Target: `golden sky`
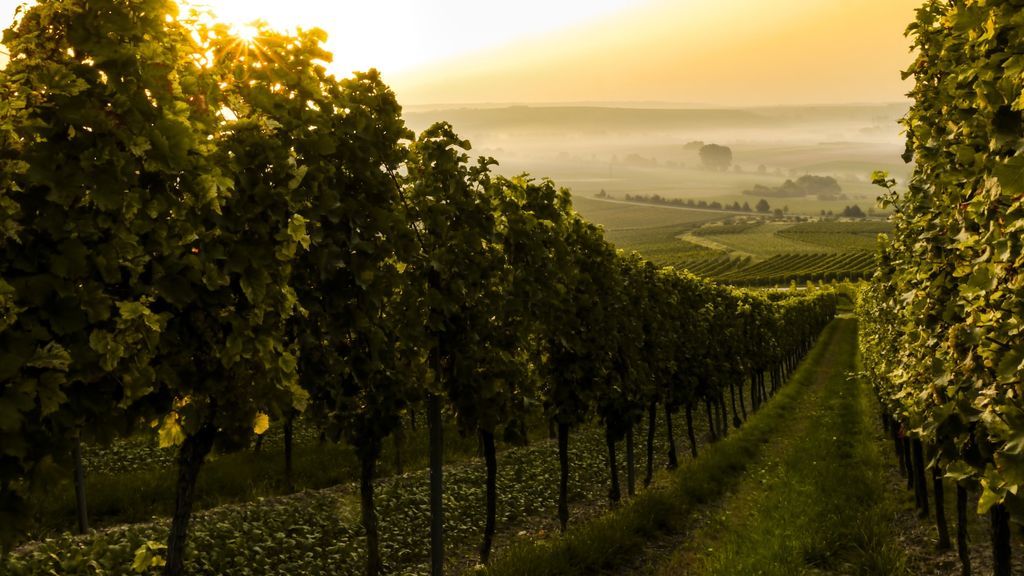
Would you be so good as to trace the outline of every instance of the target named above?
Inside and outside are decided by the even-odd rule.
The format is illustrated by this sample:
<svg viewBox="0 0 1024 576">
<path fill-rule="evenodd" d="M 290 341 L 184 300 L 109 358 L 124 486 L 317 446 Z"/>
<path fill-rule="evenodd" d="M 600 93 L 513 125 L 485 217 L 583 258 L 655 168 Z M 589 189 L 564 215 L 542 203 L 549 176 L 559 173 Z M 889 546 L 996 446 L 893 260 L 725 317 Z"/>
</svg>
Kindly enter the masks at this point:
<svg viewBox="0 0 1024 576">
<path fill-rule="evenodd" d="M 220 16 L 237 23 L 259 18 L 278 28 L 319 26 L 329 32 L 328 48 L 335 53 L 334 72 L 344 75 L 354 69 L 379 68 L 405 105 L 434 103 L 591 102 L 654 102 L 711 105 L 754 105 L 896 101 L 910 88 L 898 74 L 911 61 L 903 31 L 921 0 L 334 0 L 205 0 Z M 0 19 L 8 23 L 19 0 L 0 0 Z"/>
</svg>

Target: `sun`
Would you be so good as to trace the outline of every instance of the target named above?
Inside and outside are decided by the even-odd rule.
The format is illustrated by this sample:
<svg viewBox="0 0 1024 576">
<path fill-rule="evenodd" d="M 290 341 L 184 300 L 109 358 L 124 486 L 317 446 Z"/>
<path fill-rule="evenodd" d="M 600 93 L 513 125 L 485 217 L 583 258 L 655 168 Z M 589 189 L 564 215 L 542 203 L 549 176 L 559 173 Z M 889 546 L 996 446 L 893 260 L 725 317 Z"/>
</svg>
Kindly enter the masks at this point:
<svg viewBox="0 0 1024 576">
<path fill-rule="evenodd" d="M 183 4 L 211 15 L 213 20 L 228 25 L 230 33 L 239 40 L 248 44 L 253 44 L 261 35 L 261 28 L 268 28 L 285 30 L 295 26 L 281 9 L 270 11 L 257 0 L 253 2 L 244 2 L 240 0 L 183 0 Z"/>
<path fill-rule="evenodd" d="M 261 33 L 259 26 L 256 22 L 251 22 L 247 23 L 229 23 L 231 34 L 243 42 L 250 45 L 255 44 Z"/>
</svg>

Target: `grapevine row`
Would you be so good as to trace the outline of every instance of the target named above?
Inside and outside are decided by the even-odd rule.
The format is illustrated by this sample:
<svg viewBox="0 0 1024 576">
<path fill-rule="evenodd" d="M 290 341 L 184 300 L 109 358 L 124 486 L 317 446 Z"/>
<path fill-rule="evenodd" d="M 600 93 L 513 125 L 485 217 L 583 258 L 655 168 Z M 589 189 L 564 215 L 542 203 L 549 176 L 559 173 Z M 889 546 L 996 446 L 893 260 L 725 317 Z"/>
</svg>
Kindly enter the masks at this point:
<svg viewBox="0 0 1024 576">
<path fill-rule="evenodd" d="M 875 276 L 860 295 L 861 345 L 865 370 L 881 398 L 897 452 L 913 486 L 923 516 L 929 513 L 925 468 L 934 474 L 935 506 L 940 546 L 951 546 L 942 503 L 942 477 L 957 484 L 958 547 L 966 575 L 971 569 L 966 543 L 967 504 L 971 492 L 979 514 L 990 514 L 996 575 L 1010 575 L 1009 516 L 1023 513 L 1020 489 L 1024 486 L 1024 331 L 1020 330 L 1024 311 L 1024 225 L 1024 95 L 1024 23 L 1020 16 L 1024 3 L 1017 1 L 990 2 L 931 0 L 924 3 L 908 31 L 913 38 L 916 58 L 906 75 L 915 79 L 913 107 L 902 122 L 908 136 L 906 160 L 915 162 L 915 171 L 904 193 L 896 193 L 896 182 L 879 172 L 874 181 L 890 190 L 886 201 L 893 209 L 894 232 L 882 249 Z"/>
<path fill-rule="evenodd" d="M 606 429 L 612 502 L 619 500 L 616 444 L 659 409 L 691 412 L 700 400 L 726 428 L 726 394 L 743 406 L 746 381 L 754 409 L 777 387 L 834 313 L 836 299 L 828 292 L 782 298 L 725 288 L 618 252 L 572 210 L 568 192 L 545 180 L 496 176 L 489 158 L 469 160 L 470 145 L 443 122 L 415 135 L 405 127 L 396 98 L 373 70 L 341 81 L 325 73 L 321 30 L 285 35 L 264 28 L 251 42 L 236 37 L 230 28 L 164 0 L 51 0 L 29 7 L 3 38 L 12 60 L 0 77 L 0 541 L 10 546 L 27 518 L 26 497 L 51 481 L 55 470 L 71 467 L 82 440 L 103 441 L 152 426 L 165 446 L 178 446 L 176 501 L 165 555 L 141 549 L 137 562 L 181 575 L 197 479 L 211 452 L 239 450 L 276 420 L 288 424 L 301 413 L 321 423 L 331 439 L 352 444 L 359 458 L 362 523 L 367 540 L 366 573 L 381 573 L 374 487 L 381 447 L 410 406 L 425 404 L 431 437 L 432 562 L 436 574 L 443 570 L 442 413 L 453 413 L 463 433 L 479 435 L 487 468 L 487 506 L 480 560 L 487 562 L 495 529 L 495 433 L 519 426 L 537 405 L 559 429 L 561 525 L 567 525 L 568 444 L 572 430 L 595 414 Z"/>
</svg>

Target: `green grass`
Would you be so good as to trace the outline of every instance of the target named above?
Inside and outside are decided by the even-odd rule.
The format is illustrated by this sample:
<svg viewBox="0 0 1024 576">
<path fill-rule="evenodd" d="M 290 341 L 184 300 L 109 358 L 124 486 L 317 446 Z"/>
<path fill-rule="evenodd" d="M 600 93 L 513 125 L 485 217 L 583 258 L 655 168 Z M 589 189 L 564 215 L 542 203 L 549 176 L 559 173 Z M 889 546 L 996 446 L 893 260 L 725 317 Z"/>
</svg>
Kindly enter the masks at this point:
<svg viewBox="0 0 1024 576">
<path fill-rule="evenodd" d="M 588 524 L 571 528 L 565 536 L 550 542 L 520 544 L 500 556 L 486 573 L 496 576 L 528 576 L 582 575 L 602 570 L 613 570 L 630 562 L 644 542 L 661 535 L 681 531 L 694 508 L 720 497 L 740 480 L 762 448 L 790 423 L 792 411 L 810 386 L 814 384 L 815 367 L 828 359 L 835 338 L 849 338 L 852 322 L 835 322 L 826 328 L 820 340 L 786 386 L 764 407 L 747 421 L 742 428 L 720 442 L 709 447 L 695 460 L 688 463 L 675 472 L 666 487 L 645 492 L 616 511 Z"/>
<path fill-rule="evenodd" d="M 696 229 L 691 233 L 695 236 L 702 237 L 709 236 L 730 235 L 741 234 L 761 226 L 761 223 L 754 221 L 749 222 L 729 223 L 717 223 Z"/>
<path fill-rule="evenodd" d="M 718 245 L 721 250 L 740 255 L 750 255 L 758 259 L 764 259 L 783 254 L 794 254 L 847 251 L 847 246 L 840 242 L 827 246 L 804 241 L 800 238 L 795 238 L 785 233 L 795 225 L 790 222 L 768 222 L 760 225 L 739 230 L 733 233 L 717 234 L 710 236 L 683 236 L 687 241 Z"/>
<path fill-rule="evenodd" d="M 855 321 L 844 319 L 830 357 L 834 361 L 818 366 L 820 386 L 792 417 L 801 419 L 801 425 L 772 444 L 767 464 L 752 471 L 711 524 L 696 534 L 691 545 L 699 550 L 695 557 L 678 554 L 663 567 L 661 574 L 679 574 L 689 568 L 695 574 L 738 576 L 747 575 L 785 576 L 818 571 L 847 574 L 893 575 L 906 573 L 905 561 L 885 518 L 892 513 L 886 504 L 881 458 L 869 430 L 875 419 L 867 404 L 870 393 L 862 383 L 848 377 L 855 368 L 856 340 Z"/>
<path fill-rule="evenodd" d="M 574 208 L 585 218 L 602 226 L 608 231 L 655 228 L 680 225 L 695 228 L 702 223 L 717 220 L 723 217 L 722 213 L 655 205 L 633 204 L 580 197 L 574 197 L 573 202 Z"/>
<path fill-rule="evenodd" d="M 574 206 L 583 217 L 604 227 L 605 238 L 618 248 L 628 251 L 638 251 L 646 258 L 659 265 L 671 265 L 683 259 L 704 258 L 712 254 L 707 248 L 680 240 L 679 237 L 706 222 L 723 218 L 720 213 L 644 205 L 635 205 L 584 198 L 574 198 Z"/>
</svg>

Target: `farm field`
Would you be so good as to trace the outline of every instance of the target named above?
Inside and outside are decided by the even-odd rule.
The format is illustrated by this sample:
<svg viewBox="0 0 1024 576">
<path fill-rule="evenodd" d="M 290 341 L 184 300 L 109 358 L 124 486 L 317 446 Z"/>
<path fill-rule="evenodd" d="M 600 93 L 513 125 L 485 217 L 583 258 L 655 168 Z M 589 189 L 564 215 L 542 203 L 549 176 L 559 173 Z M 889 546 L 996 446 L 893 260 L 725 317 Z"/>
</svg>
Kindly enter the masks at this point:
<svg viewBox="0 0 1024 576">
<path fill-rule="evenodd" d="M 569 187 L 577 198 L 603 192 L 621 200 L 627 194 L 723 202 L 756 203 L 760 197 L 742 194 L 758 184 L 773 187 L 804 174 L 835 176 L 847 198 L 821 201 L 814 197 L 768 199 L 773 208 L 787 208 L 789 213 L 816 216 L 823 211 L 839 212 L 853 203 L 865 210 L 873 209 L 880 190 L 869 181 L 874 170 L 885 170 L 903 180 L 911 168 L 900 160 L 903 145 L 896 122 L 906 109 L 900 104 L 867 106 L 793 107 L 733 109 L 646 109 L 546 106 L 414 109 L 406 115 L 411 126 L 418 129 L 437 119 L 445 119 L 478 146 L 471 153 L 493 156 L 501 162 L 496 170 L 509 176 L 525 172 L 556 180 L 560 185 Z M 714 142 L 731 147 L 734 163 L 727 172 L 704 169 L 696 151 L 684 147 L 690 141 Z"/>
<path fill-rule="evenodd" d="M 637 252 L 659 265 L 686 269 L 696 274 L 724 282 L 745 285 L 784 285 L 793 282 L 842 280 L 863 277 L 873 269 L 878 234 L 891 231 L 891 225 L 883 221 L 822 221 L 814 222 L 768 221 L 721 212 L 691 210 L 669 206 L 634 204 L 576 197 L 573 202 L 583 216 L 604 227 L 607 238 L 621 249 Z"/>
</svg>

